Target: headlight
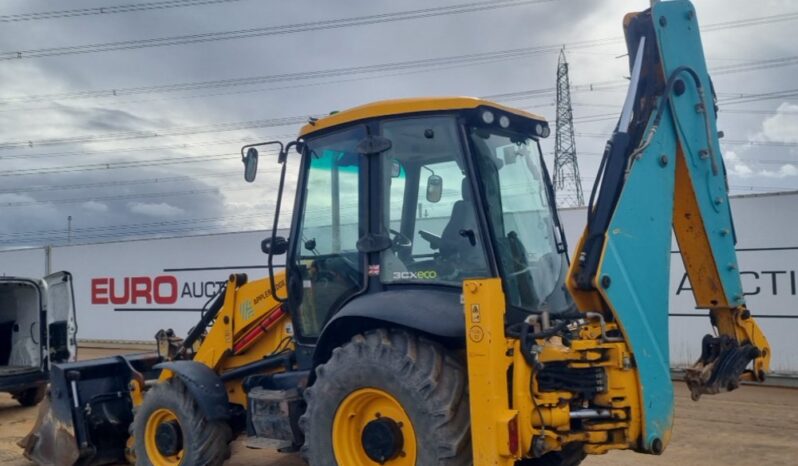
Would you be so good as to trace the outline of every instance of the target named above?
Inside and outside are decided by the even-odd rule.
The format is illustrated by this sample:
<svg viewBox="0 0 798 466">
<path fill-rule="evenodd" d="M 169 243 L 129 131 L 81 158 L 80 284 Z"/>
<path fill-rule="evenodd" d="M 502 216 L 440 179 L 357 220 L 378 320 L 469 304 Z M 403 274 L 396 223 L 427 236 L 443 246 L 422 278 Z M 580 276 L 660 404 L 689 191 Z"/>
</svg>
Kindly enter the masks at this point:
<svg viewBox="0 0 798 466">
<path fill-rule="evenodd" d="M 503 128 L 508 128 L 510 124 L 510 120 L 508 116 L 504 115 L 502 115 L 499 119 L 499 125 Z"/>
<path fill-rule="evenodd" d="M 494 113 L 488 110 L 484 110 L 486 111 L 483 111 L 481 116 L 484 123 L 487 124 L 491 124 L 494 122 L 495 118 Z"/>
<path fill-rule="evenodd" d="M 544 139 L 545 138 L 549 137 L 550 133 L 551 132 L 549 127 L 547 126 L 545 126 L 541 135 Z"/>
</svg>

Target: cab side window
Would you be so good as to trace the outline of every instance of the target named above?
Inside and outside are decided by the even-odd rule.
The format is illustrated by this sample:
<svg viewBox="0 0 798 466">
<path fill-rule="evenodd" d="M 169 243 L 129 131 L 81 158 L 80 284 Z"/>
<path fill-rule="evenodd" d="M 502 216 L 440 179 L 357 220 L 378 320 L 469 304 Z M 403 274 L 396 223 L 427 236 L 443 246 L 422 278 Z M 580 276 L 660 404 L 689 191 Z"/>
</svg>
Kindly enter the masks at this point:
<svg viewBox="0 0 798 466">
<path fill-rule="evenodd" d="M 413 244 L 413 255 L 417 257 L 427 255 L 432 255 L 435 251 L 430 243 L 422 238 L 419 232 L 424 230 L 437 236 L 441 236 L 456 202 L 463 200 L 461 189 L 464 178 L 462 171 L 454 160 L 426 165 L 422 167 L 418 193 L 418 206 L 416 210 L 416 226 Z M 429 177 L 435 175 L 441 178 L 441 199 L 434 203 L 427 199 L 427 193 Z"/>
</svg>

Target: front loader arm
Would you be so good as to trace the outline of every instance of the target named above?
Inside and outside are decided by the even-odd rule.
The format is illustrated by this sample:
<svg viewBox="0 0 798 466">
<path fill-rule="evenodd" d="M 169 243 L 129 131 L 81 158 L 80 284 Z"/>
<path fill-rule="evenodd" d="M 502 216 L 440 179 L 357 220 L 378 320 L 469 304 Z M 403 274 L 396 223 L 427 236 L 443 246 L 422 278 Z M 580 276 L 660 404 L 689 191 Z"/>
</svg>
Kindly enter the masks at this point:
<svg viewBox="0 0 798 466">
<path fill-rule="evenodd" d="M 627 15 L 625 26 L 632 67 L 630 95 L 615 134 L 608 144 L 589 211 L 588 225 L 576 252 L 569 286 L 580 310 L 598 312 L 617 323 L 634 356 L 638 373 L 642 412 L 642 450 L 653 451 L 655 443 L 667 443 L 673 416 L 672 390 L 668 350 L 668 310 L 671 231 L 674 232 L 695 295 L 697 307 L 710 310 L 710 318 L 719 335 L 705 337 L 702 357 L 686 374 L 694 400 L 703 395 L 736 388 L 741 380 L 763 380 L 769 366 L 770 352 L 768 343 L 745 305 L 735 249 L 735 237 L 728 196 L 727 180 L 719 145 L 712 83 L 707 71 L 694 8 L 688 0 L 661 1 L 644 13 Z"/>
</svg>

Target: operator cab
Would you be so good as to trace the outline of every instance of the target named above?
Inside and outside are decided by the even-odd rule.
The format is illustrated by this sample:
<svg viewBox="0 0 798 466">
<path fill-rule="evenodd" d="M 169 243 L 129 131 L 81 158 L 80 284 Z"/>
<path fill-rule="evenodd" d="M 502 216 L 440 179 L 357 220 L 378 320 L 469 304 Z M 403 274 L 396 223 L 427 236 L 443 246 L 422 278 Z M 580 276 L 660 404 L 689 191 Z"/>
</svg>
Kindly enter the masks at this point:
<svg viewBox="0 0 798 466">
<path fill-rule="evenodd" d="M 267 244 L 264 251 L 278 254 L 287 249 L 289 303 L 300 337 L 316 338 L 333 315 L 356 296 L 410 288 L 450 294 L 460 316 L 459 296 L 463 279 L 502 276 L 511 319 L 520 320 L 528 313 L 565 311 L 571 304 L 563 286 L 567 263 L 565 240 L 557 218 L 550 181 L 538 140 L 549 135 L 549 127 L 544 118 L 473 98 L 431 98 L 378 102 L 312 121 L 302 129 L 299 140 L 290 144 L 302 155 L 290 239 L 275 238 L 276 250 Z M 258 154 L 249 146 L 244 161 L 253 179 Z M 285 163 L 287 150 L 280 147 L 280 160 Z"/>
</svg>

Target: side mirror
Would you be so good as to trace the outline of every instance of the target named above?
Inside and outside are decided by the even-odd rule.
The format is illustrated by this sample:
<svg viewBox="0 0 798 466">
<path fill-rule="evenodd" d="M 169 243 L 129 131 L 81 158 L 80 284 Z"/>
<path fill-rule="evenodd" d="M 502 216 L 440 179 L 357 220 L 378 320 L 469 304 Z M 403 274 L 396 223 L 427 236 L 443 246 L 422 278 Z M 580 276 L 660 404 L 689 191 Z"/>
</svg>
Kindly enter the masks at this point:
<svg viewBox="0 0 798 466">
<path fill-rule="evenodd" d="M 427 180 L 426 198 L 428 202 L 435 203 L 439 202 L 441 200 L 443 187 L 442 186 L 443 182 L 441 177 L 437 175 L 430 175 Z"/>
<path fill-rule="evenodd" d="M 247 151 L 245 156 L 243 160 L 245 167 L 244 177 L 246 181 L 250 183 L 254 181 L 256 177 L 258 164 L 258 157 L 259 155 L 257 149 L 251 146 Z"/>
<path fill-rule="evenodd" d="M 261 245 L 262 252 L 266 254 L 277 255 L 281 255 L 286 253 L 288 248 L 288 243 L 285 237 L 278 236 L 274 238 L 274 243 L 271 237 L 262 240 Z"/>
<path fill-rule="evenodd" d="M 393 159 L 391 162 L 391 177 L 394 178 L 399 178 L 401 174 L 401 169 L 402 169 L 401 165 L 397 160 Z"/>
</svg>

